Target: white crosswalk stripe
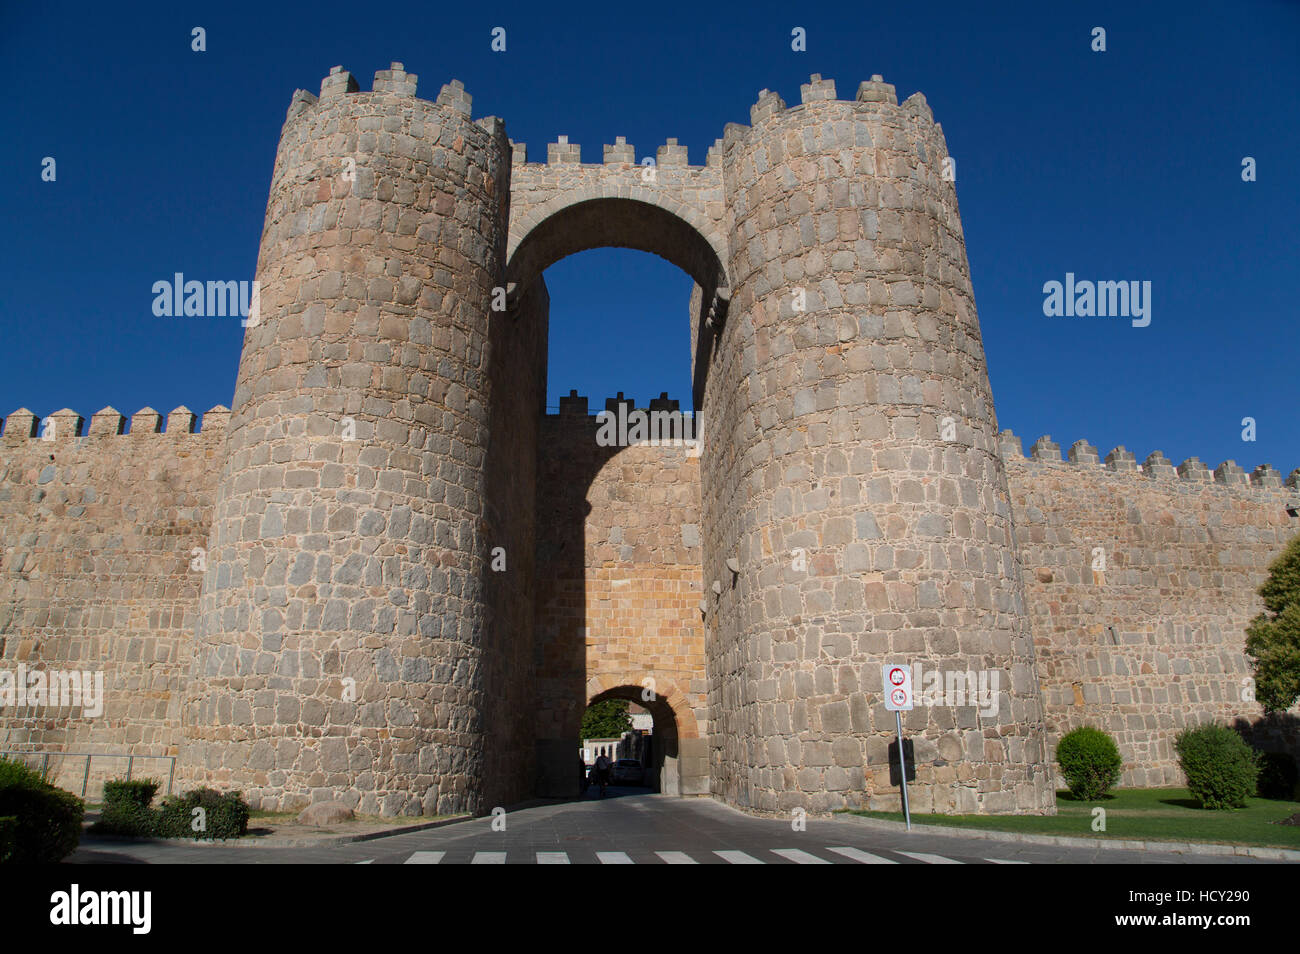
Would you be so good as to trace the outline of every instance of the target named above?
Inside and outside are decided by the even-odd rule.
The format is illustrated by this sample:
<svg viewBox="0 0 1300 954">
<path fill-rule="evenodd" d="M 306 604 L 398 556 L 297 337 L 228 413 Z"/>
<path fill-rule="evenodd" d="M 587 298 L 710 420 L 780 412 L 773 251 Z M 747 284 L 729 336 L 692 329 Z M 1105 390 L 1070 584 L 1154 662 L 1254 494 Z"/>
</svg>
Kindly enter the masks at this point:
<svg viewBox="0 0 1300 954">
<path fill-rule="evenodd" d="M 962 864 L 964 863 L 944 856 L 919 852 L 914 852 L 898 851 L 897 853 L 923 862 L 929 864 Z"/>
<path fill-rule="evenodd" d="M 826 846 L 823 850 L 857 863 L 868 864 L 898 864 L 897 860 L 849 846 Z M 835 862 L 801 849 L 780 848 L 769 850 L 776 856 L 798 864 L 830 864 Z M 729 864 L 767 864 L 765 860 L 757 856 L 762 853 L 731 849 L 727 850 L 715 850 L 711 853 Z M 447 856 L 447 851 L 413 851 L 402 864 L 441 864 Z M 963 864 L 963 862 L 940 855 L 921 852 L 895 851 L 895 853 L 929 864 Z M 572 864 L 572 860 L 566 851 L 538 851 L 533 855 L 536 864 Z M 628 853 L 620 851 L 597 851 L 594 856 L 599 864 L 637 864 Z M 685 851 L 655 851 L 655 855 L 666 864 L 699 864 L 697 860 Z M 478 851 L 473 854 L 471 864 L 506 864 L 507 851 Z M 995 864 L 1029 864 L 1025 861 L 988 858 L 982 860 Z M 355 864 L 371 864 L 374 859 L 366 859 Z"/>
<path fill-rule="evenodd" d="M 830 864 L 831 862 L 814 855 L 805 851 L 797 849 L 772 849 L 773 853 L 777 855 L 799 864 Z"/>
<path fill-rule="evenodd" d="M 828 847 L 827 850 L 851 859 L 857 862 L 867 864 L 897 864 L 897 861 L 851 847 Z"/>
<path fill-rule="evenodd" d="M 714 853 L 731 864 L 763 864 L 765 863 L 742 851 L 736 850 L 716 850 Z"/>
<path fill-rule="evenodd" d="M 657 851 L 654 853 L 666 863 L 671 864 L 699 864 L 684 852 L 676 851 Z"/>
</svg>

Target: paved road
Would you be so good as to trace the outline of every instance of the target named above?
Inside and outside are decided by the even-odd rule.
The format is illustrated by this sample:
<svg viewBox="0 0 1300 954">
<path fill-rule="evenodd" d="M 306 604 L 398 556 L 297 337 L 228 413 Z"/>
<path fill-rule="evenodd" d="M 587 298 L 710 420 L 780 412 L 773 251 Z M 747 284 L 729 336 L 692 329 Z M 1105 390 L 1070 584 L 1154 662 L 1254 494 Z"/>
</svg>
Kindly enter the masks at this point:
<svg viewBox="0 0 1300 954">
<path fill-rule="evenodd" d="M 1252 863 L 1256 859 L 1157 852 L 1036 845 L 929 834 L 921 827 L 910 833 L 878 830 L 846 818 L 808 818 L 805 831 L 793 831 L 790 821 L 754 818 L 705 798 L 680 799 L 651 795 L 648 790 L 610 787 L 610 797 L 550 803 L 516 809 L 505 816 L 506 830 L 494 832 L 490 816 L 440 828 L 333 847 L 273 848 L 86 842 L 69 861 L 83 863 L 238 863 L 461 864 L 840 864 L 1209 863 Z"/>
</svg>

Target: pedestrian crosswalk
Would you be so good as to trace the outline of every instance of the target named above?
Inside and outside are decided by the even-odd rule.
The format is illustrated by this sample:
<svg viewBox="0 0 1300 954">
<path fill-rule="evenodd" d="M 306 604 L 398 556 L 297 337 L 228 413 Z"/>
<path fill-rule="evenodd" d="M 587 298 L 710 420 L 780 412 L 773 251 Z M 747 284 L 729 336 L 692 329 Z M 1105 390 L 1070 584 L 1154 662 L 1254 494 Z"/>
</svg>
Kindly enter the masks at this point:
<svg viewBox="0 0 1300 954">
<path fill-rule="evenodd" d="M 898 854 L 915 859 L 927 864 L 958 864 L 962 863 L 953 859 L 943 856 L 928 853 L 899 851 Z"/>
<path fill-rule="evenodd" d="M 797 864 L 830 864 L 831 862 L 805 851 L 798 849 L 773 849 L 773 853 Z"/>
<path fill-rule="evenodd" d="M 762 864 L 763 862 L 745 852 L 736 850 L 722 850 L 713 852 L 729 864 Z"/>
<path fill-rule="evenodd" d="M 993 858 L 975 858 L 959 859 L 933 853 L 877 849 L 882 853 L 874 853 L 850 846 L 826 846 L 813 850 L 784 847 L 768 849 L 729 849 L 686 851 L 677 850 L 568 852 L 556 850 L 540 851 L 485 851 L 468 849 L 445 851 L 413 851 L 400 862 L 404 864 L 563 864 L 584 863 L 615 864 L 700 864 L 704 863 L 749 864 L 833 864 L 837 863 L 878 864 L 981 864 L 1024 864 L 1024 861 Z M 356 864 L 370 864 L 376 859 L 368 858 Z"/>
<path fill-rule="evenodd" d="M 873 864 L 896 864 L 899 862 L 852 847 L 829 847 L 828 850 L 860 863 Z"/>
</svg>

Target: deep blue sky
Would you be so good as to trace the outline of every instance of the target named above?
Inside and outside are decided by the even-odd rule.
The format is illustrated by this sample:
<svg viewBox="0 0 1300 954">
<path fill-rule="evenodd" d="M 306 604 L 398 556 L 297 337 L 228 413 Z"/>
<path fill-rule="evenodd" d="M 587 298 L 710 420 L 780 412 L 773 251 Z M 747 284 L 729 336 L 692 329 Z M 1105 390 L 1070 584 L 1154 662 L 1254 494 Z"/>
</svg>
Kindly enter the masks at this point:
<svg viewBox="0 0 1300 954">
<path fill-rule="evenodd" d="M 178 271 L 199 279 L 252 278 L 279 128 L 295 87 L 315 90 L 331 66 L 342 63 L 369 90 L 373 72 L 401 59 L 429 99 L 452 76 L 466 83 L 477 116 L 499 114 L 536 159 L 560 133 L 583 145 L 585 161 L 600 162 L 602 144 L 624 134 L 642 157 L 675 135 L 698 164 L 727 121 L 744 122 L 760 87 L 774 88 L 795 105 L 810 72 L 836 79 L 841 99 L 876 72 L 897 86 L 899 98 L 924 91 L 958 162 L 957 187 L 999 420 L 1026 440 L 1048 432 L 1064 447 L 1082 436 L 1105 451 L 1122 442 L 1141 458 L 1158 447 L 1173 460 L 1271 462 L 1285 473 L 1300 465 L 1300 419 L 1295 384 L 1300 342 L 1296 297 L 1300 181 L 1300 5 L 1293 2 L 805 4 L 498 4 L 388 3 L 181 3 L 0 5 L 0 58 L 5 136 L 0 162 L 0 280 L 5 338 L 0 415 L 23 405 L 42 415 L 68 405 L 87 417 L 100 406 L 204 409 L 231 400 L 242 334 L 237 319 L 155 319 L 150 286 Z M 549 404 L 574 386 L 597 406 L 619 389 L 643 402 L 665 389 L 689 406 L 688 278 L 643 252 L 597 250 L 572 257 L 546 271 L 552 299 Z M 1120 320 L 1044 318 L 1042 284 L 1069 271 L 1083 278 L 1152 280 L 1154 320 L 1142 330 Z M 207 53 L 190 52 L 191 27 L 207 28 Z M 489 51 L 491 28 L 507 28 L 507 53 Z M 790 51 L 792 27 L 807 28 L 808 52 Z M 1108 52 L 1090 51 L 1092 27 L 1106 27 Z M 1240 420 L 1257 418 L 1258 442 L 1243 444 Z M 39 180 L 44 156 L 58 160 L 56 184 Z M 1240 180 L 1243 156 L 1257 158 L 1258 182 Z"/>
</svg>

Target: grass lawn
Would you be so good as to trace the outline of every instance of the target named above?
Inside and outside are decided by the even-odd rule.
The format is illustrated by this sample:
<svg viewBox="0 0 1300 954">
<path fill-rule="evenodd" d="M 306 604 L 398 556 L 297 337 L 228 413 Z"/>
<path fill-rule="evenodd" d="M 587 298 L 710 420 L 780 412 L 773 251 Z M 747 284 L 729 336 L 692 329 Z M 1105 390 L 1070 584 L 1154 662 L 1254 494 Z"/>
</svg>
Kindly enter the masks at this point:
<svg viewBox="0 0 1300 954">
<path fill-rule="evenodd" d="M 1122 789 L 1097 802 L 1075 802 L 1066 791 L 1057 792 L 1058 813 L 1054 816 L 1012 815 L 912 815 L 913 823 L 1035 834 L 1101 838 L 1235 844 L 1300 849 L 1300 827 L 1271 824 L 1300 812 L 1300 802 L 1251 798 L 1244 809 L 1215 811 L 1200 809 L 1186 788 Z M 853 810 L 851 814 L 902 821 L 902 813 Z M 1106 831 L 1092 831 L 1094 807 L 1105 808 Z"/>
</svg>

